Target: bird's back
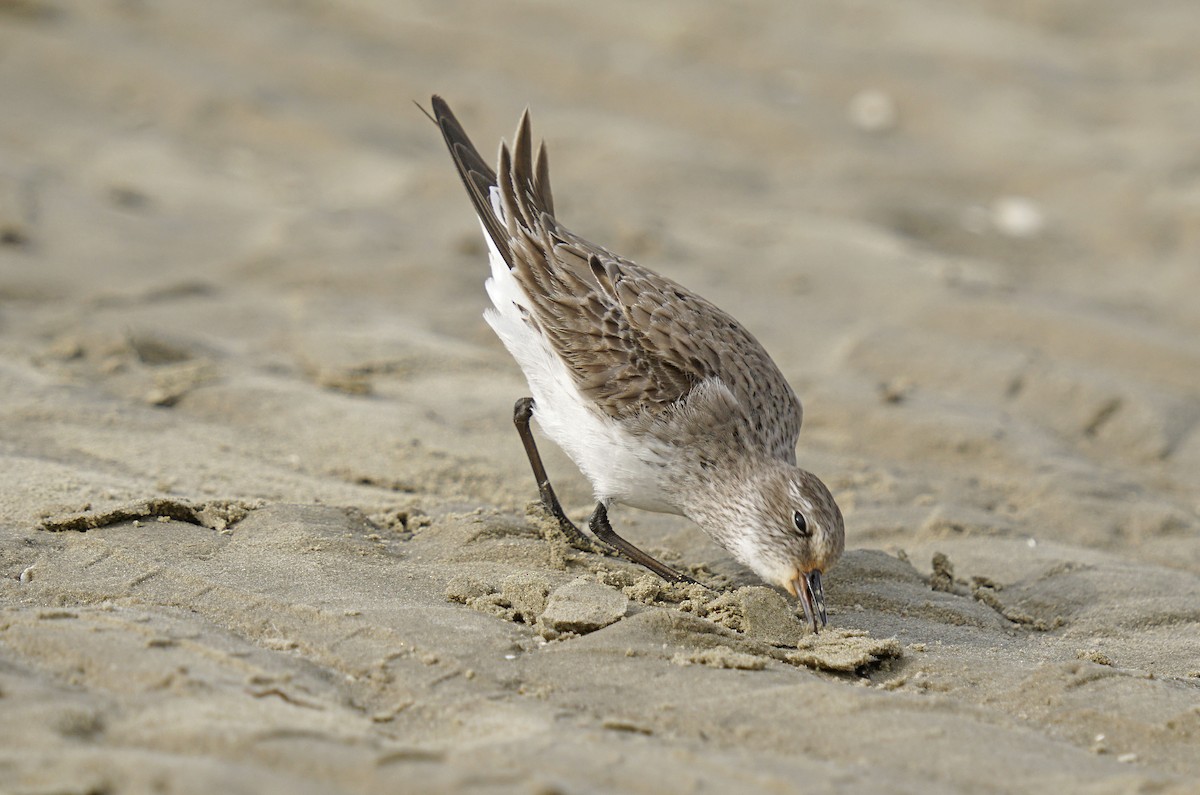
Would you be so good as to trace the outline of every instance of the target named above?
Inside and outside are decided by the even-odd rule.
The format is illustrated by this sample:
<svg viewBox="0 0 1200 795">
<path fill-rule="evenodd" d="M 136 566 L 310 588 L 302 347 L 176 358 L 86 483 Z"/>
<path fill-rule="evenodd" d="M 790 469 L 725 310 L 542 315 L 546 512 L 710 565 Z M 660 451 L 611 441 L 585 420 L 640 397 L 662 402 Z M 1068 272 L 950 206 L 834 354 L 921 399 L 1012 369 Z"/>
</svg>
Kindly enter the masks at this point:
<svg viewBox="0 0 1200 795">
<path fill-rule="evenodd" d="M 534 159 L 528 114 L 523 115 L 511 150 L 502 145 L 496 172 L 486 164 L 444 101 L 433 98 L 434 115 L 492 246 L 521 290 L 518 295 L 503 297 L 516 303 L 522 321 L 543 338 L 565 366 L 576 388 L 595 410 L 616 421 L 646 425 L 712 396 L 714 385 L 722 385 L 733 400 L 727 419 L 738 427 L 731 428 L 753 452 L 792 463 L 802 419 L 801 403 L 769 355 L 745 327 L 718 307 L 679 284 L 572 233 L 555 219 L 544 144 Z"/>
</svg>

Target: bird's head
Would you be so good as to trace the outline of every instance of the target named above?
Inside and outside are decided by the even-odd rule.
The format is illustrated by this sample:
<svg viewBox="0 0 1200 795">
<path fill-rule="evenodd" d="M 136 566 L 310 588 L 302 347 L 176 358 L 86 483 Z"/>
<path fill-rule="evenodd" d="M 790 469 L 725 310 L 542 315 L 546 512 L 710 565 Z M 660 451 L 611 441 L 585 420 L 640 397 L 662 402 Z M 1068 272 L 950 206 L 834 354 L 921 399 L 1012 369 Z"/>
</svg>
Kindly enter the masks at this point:
<svg viewBox="0 0 1200 795">
<path fill-rule="evenodd" d="M 831 493 L 821 480 L 809 472 L 782 462 L 758 463 L 740 480 L 736 493 L 720 496 L 721 510 L 697 520 L 738 559 L 766 581 L 781 587 L 797 597 L 814 632 L 827 623 L 822 576 L 840 557 L 844 548 L 844 527 L 842 514 Z"/>
</svg>

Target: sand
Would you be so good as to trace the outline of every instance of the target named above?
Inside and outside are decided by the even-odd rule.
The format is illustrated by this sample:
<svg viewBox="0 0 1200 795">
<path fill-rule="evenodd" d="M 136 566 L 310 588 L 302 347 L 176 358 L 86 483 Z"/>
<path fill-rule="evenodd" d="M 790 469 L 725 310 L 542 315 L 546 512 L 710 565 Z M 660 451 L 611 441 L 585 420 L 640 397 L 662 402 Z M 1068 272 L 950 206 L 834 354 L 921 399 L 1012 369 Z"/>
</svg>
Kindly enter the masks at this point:
<svg viewBox="0 0 1200 795">
<path fill-rule="evenodd" d="M 524 4 L 470 3 L 0 0 L 0 793 L 733 792 L 1195 792 L 1200 772 L 1200 177 L 1195 3 L 986 3 Z M 765 587 L 684 520 L 617 508 L 613 524 L 636 543 L 716 589 L 669 587 L 626 562 L 567 548 L 542 519 L 510 413 L 523 381 L 483 321 L 484 247 L 436 131 L 411 103 L 442 92 L 486 151 L 531 107 L 536 133 L 549 139 L 559 215 L 575 230 L 689 285 L 738 316 L 767 346 L 806 403 L 799 459 L 828 482 L 846 511 L 847 554 L 825 580 L 831 627 L 812 637 L 785 595 Z M 569 513 L 588 515 L 589 487 L 560 453 L 545 454 Z"/>
</svg>

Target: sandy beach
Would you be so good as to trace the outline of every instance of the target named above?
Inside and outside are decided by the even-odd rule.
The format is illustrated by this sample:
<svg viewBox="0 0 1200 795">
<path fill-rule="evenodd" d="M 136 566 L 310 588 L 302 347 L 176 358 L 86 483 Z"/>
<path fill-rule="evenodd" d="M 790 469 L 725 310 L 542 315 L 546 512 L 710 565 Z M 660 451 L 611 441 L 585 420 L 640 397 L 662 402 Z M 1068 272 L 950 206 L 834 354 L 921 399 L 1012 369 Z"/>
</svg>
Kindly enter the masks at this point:
<svg viewBox="0 0 1200 795">
<path fill-rule="evenodd" d="M 1200 784 L 1200 110 L 1196 3 L 833 3 L 520 3 L 0 0 L 0 793 L 590 793 L 594 792 L 1195 793 Z M 525 106 L 549 147 L 559 219 L 575 231 L 691 287 L 742 320 L 772 354 L 806 406 L 797 459 L 827 482 L 846 513 L 847 553 L 825 579 L 830 627 L 809 635 L 790 597 L 763 584 L 686 520 L 616 507 L 611 520 L 629 540 L 715 589 L 667 585 L 629 562 L 567 548 L 548 526 L 510 417 L 524 379 L 484 322 L 486 255 L 477 224 L 436 129 L 412 103 L 442 93 L 486 154 L 511 133 Z M 563 454 L 546 446 L 547 465 L 568 513 L 582 521 L 593 507 L 589 486 Z"/>
</svg>

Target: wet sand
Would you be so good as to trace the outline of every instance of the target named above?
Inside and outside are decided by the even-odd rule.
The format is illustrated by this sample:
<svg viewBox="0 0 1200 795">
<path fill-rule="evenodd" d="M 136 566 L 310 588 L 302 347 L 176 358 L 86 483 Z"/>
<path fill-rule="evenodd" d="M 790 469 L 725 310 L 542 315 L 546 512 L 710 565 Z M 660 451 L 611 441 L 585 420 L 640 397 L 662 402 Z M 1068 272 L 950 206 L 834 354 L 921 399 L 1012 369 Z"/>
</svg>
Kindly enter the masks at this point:
<svg viewBox="0 0 1200 795">
<path fill-rule="evenodd" d="M 593 791 L 1192 792 L 1200 772 L 1200 366 L 1200 175 L 1194 3 L 1166 1 L 1149 10 L 1057 2 L 1036 7 L 922 2 L 891 6 L 767 3 L 744 7 L 466 3 L 454 14 L 433 3 L 94 3 L 0 0 L 0 722 L 0 792 L 589 792 Z M 687 284 L 739 317 L 770 350 L 806 404 L 798 459 L 828 482 L 846 512 L 847 554 L 826 580 L 830 630 L 807 635 L 787 597 L 762 585 L 685 520 L 617 508 L 612 520 L 631 540 L 718 590 L 669 587 L 627 562 L 564 548 L 530 502 L 537 496 L 509 417 L 523 380 L 483 321 L 485 257 L 477 226 L 435 129 L 411 104 L 436 91 L 447 97 L 485 152 L 531 107 L 536 135 L 548 138 L 559 216 L 574 230 Z M 545 451 L 567 511 L 582 519 L 591 509 L 588 486 L 560 453 Z"/>
</svg>

